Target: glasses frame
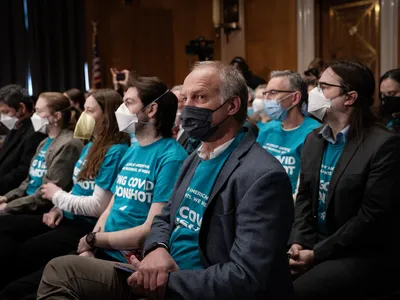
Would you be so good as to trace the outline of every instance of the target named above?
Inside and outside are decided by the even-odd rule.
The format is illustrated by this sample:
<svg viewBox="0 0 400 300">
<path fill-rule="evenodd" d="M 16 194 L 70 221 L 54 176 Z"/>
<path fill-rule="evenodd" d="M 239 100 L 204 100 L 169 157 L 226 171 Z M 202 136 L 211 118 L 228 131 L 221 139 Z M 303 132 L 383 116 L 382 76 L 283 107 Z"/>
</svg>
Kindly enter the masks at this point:
<svg viewBox="0 0 400 300">
<path fill-rule="evenodd" d="M 271 89 L 273 90 L 265 91 L 263 93 L 264 98 L 266 96 L 272 92 L 274 92 L 272 91 L 276 92 L 276 94 L 281 93 L 294 93 L 298 91 L 288 90 L 281 90 Z"/>
</svg>

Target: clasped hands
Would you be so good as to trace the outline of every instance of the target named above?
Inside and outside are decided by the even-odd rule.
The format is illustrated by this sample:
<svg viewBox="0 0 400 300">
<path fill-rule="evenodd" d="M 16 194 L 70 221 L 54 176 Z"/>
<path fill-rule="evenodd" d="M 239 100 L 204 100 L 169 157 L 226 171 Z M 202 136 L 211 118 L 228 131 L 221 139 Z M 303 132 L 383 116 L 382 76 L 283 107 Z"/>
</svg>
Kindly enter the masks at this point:
<svg viewBox="0 0 400 300">
<path fill-rule="evenodd" d="M 162 300 L 165 296 L 166 288 L 168 281 L 169 273 L 179 270 L 178 266 L 172 258 L 167 250 L 163 248 L 157 248 L 151 252 L 140 262 L 133 254 L 130 259 L 136 271 L 128 278 L 127 282 L 133 289 L 134 293 L 153 299 Z"/>
<path fill-rule="evenodd" d="M 309 269 L 314 265 L 314 251 L 305 249 L 300 245 L 298 244 L 293 244 L 289 250 L 288 253 L 290 257 L 289 260 L 289 266 L 292 275 L 299 275 L 305 272 Z"/>
</svg>

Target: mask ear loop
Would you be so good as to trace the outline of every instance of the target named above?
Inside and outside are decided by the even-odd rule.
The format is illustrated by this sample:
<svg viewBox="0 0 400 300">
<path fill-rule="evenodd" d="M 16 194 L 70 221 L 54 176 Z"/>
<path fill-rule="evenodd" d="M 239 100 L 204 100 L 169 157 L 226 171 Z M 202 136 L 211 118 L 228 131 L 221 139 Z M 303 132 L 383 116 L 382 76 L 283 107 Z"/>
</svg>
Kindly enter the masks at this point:
<svg viewBox="0 0 400 300">
<path fill-rule="evenodd" d="M 163 94 L 158 97 L 150 103 L 141 109 L 136 115 L 137 116 L 138 116 L 139 113 L 143 111 L 148 107 L 154 103 L 155 103 L 159 100 L 166 94 L 171 90 L 167 89 Z M 148 122 L 140 122 L 137 117 L 137 119 L 137 123 L 148 124 L 154 125 L 152 123 Z M 130 125 L 135 122 L 133 120 Z"/>
<path fill-rule="evenodd" d="M 277 100 L 281 108 L 283 109 L 281 105 L 281 101 L 282 101 L 293 95 L 297 93 L 297 91 L 293 93 L 288 95 L 288 96 L 285 97 L 281 99 Z M 296 105 L 293 105 L 285 109 L 286 110 L 288 111 L 294 108 Z"/>
</svg>

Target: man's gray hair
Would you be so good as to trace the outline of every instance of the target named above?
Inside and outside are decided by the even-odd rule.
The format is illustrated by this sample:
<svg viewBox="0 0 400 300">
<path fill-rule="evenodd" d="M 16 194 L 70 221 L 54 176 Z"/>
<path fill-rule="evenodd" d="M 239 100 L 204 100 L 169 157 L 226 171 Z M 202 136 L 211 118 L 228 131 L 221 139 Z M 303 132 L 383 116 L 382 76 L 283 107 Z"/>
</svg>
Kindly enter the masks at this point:
<svg viewBox="0 0 400 300">
<path fill-rule="evenodd" d="M 246 82 L 239 70 L 232 66 L 223 63 L 219 61 L 202 61 L 194 64 L 192 71 L 204 67 L 209 67 L 213 68 L 219 72 L 221 84 L 218 88 L 221 96 L 222 103 L 236 96 L 240 98 L 241 104 L 239 111 L 236 113 L 235 117 L 238 122 L 244 123 L 247 115 L 248 89 Z"/>
<path fill-rule="evenodd" d="M 289 84 L 289 89 L 294 91 L 298 91 L 301 93 L 301 97 L 300 106 L 303 102 L 307 103 L 308 95 L 307 89 L 307 85 L 304 79 L 299 73 L 289 70 L 275 70 L 277 71 L 272 71 L 270 75 L 270 78 L 284 77 L 288 78 Z"/>
<path fill-rule="evenodd" d="M 175 85 L 170 91 L 172 92 L 177 91 L 181 92 L 183 88 L 183 85 Z"/>
</svg>

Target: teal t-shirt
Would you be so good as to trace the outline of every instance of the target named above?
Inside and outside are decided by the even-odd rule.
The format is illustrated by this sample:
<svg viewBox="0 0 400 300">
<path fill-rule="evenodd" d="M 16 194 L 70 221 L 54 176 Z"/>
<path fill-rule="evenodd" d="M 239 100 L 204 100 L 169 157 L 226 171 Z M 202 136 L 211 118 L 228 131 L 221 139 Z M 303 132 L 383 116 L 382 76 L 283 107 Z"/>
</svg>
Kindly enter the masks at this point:
<svg viewBox="0 0 400 300">
<path fill-rule="evenodd" d="M 175 227 L 171 235 L 169 243 L 170 249 L 170 254 L 181 270 L 190 270 L 203 269 L 199 254 L 198 245 L 198 237 L 203 215 L 207 206 L 209 198 L 216 180 L 228 157 L 244 137 L 244 133 L 240 132 L 229 147 L 217 157 L 209 160 L 201 160 L 197 167 L 178 210 L 175 217 Z"/>
<path fill-rule="evenodd" d="M 71 191 L 71 195 L 82 196 L 89 196 L 93 195 L 95 184 L 104 190 L 111 190 L 111 188 L 119 171 L 119 164 L 121 160 L 128 148 L 128 144 L 115 144 L 110 147 L 105 155 L 99 171 L 95 179 L 78 181 L 78 176 L 86 163 L 86 159 L 89 151 L 93 144 L 91 141 L 84 148 L 81 153 L 81 155 L 75 166 L 73 174 L 73 179 L 74 185 Z M 96 218 L 81 216 L 75 216 L 69 212 L 64 211 L 64 215 L 66 218 L 73 219 L 76 217 L 83 218 L 92 223 L 96 222 Z"/>
<path fill-rule="evenodd" d="M 326 222 L 326 207 L 327 209 L 326 201 L 328 194 L 328 190 L 330 181 L 334 170 L 337 163 L 339 159 L 345 144 L 345 140 L 343 142 L 335 144 L 328 143 L 324 151 L 320 172 L 319 198 L 318 201 L 318 226 L 319 232 L 323 235 L 327 235 Z"/>
<path fill-rule="evenodd" d="M 42 182 L 43 178 L 47 171 L 46 163 L 45 161 L 46 153 L 49 147 L 53 140 L 53 138 L 47 138 L 46 142 L 44 144 L 35 158 L 32 163 L 29 172 L 29 184 L 27 189 L 26 192 L 27 195 L 31 195 L 35 193 L 38 188 L 42 185 Z"/>
<path fill-rule="evenodd" d="M 304 121 L 298 128 L 290 130 L 285 130 L 283 129 L 280 121 L 272 121 L 261 126 L 257 141 L 261 146 L 280 161 L 288 174 L 292 185 L 292 192 L 295 193 L 300 170 L 301 152 L 306 137 L 312 130 L 321 126 L 321 124 L 312 118 L 304 117 Z"/>
<path fill-rule="evenodd" d="M 120 163 L 121 169 L 112 188 L 114 195 L 114 203 L 105 224 L 104 232 L 113 232 L 135 227 L 141 225 L 145 222 L 152 203 L 167 203 L 172 193 L 173 188 L 178 176 L 183 162 L 188 156 L 183 147 L 175 140 L 171 138 L 162 138 L 151 144 L 146 146 L 140 146 L 138 143 L 130 147 Z M 132 249 L 126 249 L 121 251 L 113 250 L 105 250 L 107 254 L 122 262 L 127 262 L 125 256 Z"/>
</svg>

